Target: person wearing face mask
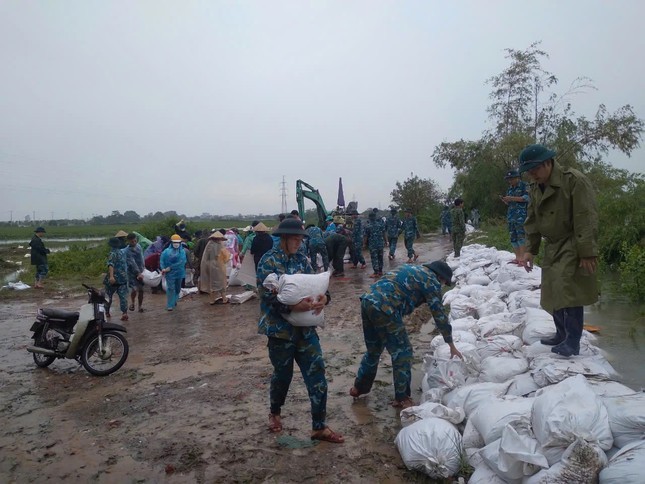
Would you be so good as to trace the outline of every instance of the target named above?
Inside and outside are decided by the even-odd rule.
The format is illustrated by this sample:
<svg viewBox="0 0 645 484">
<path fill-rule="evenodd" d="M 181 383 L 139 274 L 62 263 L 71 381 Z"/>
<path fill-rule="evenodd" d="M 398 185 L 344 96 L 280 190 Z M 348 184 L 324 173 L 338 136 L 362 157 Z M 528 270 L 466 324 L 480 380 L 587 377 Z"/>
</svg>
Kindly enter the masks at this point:
<svg viewBox="0 0 645 484">
<path fill-rule="evenodd" d="M 160 259 L 160 266 L 166 278 L 166 284 L 167 310 L 172 311 L 176 307 L 180 292 L 182 279 L 185 277 L 187 259 L 185 251 L 182 246 L 182 240 L 179 235 L 175 234 L 170 237 L 171 244 L 162 253 Z"/>
<path fill-rule="evenodd" d="M 258 333 L 268 336 L 268 350 L 273 369 L 270 386 L 270 401 L 269 430 L 276 433 L 282 431 L 281 409 L 285 402 L 293 374 L 294 361 L 298 364 L 308 391 L 311 406 L 312 426 L 311 439 L 339 443 L 345 442 L 343 436 L 331 430 L 326 424 L 327 382 L 325 375 L 325 368 L 319 338 L 315 327 L 294 327 L 284 318 L 283 314 L 294 312 L 315 311 L 320 312 L 331 299 L 329 292 L 312 297 L 305 298 L 295 305 L 286 305 L 279 302 L 277 294 L 264 288 L 263 281 L 271 274 L 314 274 L 314 270 L 300 247 L 307 233 L 302 227 L 301 220 L 286 218 L 272 234 L 280 237 L 280 243 L 265 254 L 260 261 L 257 268 L 257 284 L 260 294 L 262 315 L 258 323 Z"/>
</svg>

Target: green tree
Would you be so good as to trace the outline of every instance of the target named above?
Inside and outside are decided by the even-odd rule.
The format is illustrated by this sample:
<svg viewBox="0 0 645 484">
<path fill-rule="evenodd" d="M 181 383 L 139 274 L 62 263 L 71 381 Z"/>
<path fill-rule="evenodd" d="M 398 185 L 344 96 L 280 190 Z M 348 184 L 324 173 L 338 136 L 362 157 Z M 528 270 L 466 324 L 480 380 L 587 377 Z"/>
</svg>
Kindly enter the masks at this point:
<svg viewBox="0 0 645 484">
<path fill-rule="evenodd" d="M 428 230 L 436 226 L 438 220 L 438 215 L 440 212 L 441 201 L 444 197 L 444 195 L 433 180 L 429 179 L 423 179 L 411 172 L 410 178 L 402 182 L 396 182 L 396 187 L 391 193 L 391 199 L 395 204 L 404 209 L 410 209 L 415 216 L 417 216 L 422 230 Z M 434 223 L 430 222 L 433 218 L 437 219 Z"/>
<path fill-rule="evenodd" d="M 506 185 L 503 179 L 503 172 L 516 166 L 518 153 L 527 145 L 538 141 L 558 151 L 558 160 L 565 166 L 584 168 L 584 163 L 601 161 L 611 150 L 618 150 L 629 155 L 639 146 L 645 124 L 628 104 L 610 113 L 604 105 L 599 106 L 593 119 L 576 115 L 571 104 L 571 98 L 593 88 L 590 81 L 583 77 L 576 79 L 561 96 L 549 90 L 558 86 L 558 79 L 542 67 L 541 61 L 549 57 L 547 53 L 539 49 L 539 41 L 524 50 L 506 49 L 509 65 L 503 72 L 487 81 L 493 88 L 490 94 L 491 104 L 487 110 L 493 129 L 484 131 L 480 139 L 445 142 L 435 147 L 432 157 L 435 164 L 440 167 L 451 166 L 456 172 L 454 192 L 459 192 L 468 203 L 481 207 L 480 212 L 486 216 L 500 216 L 506 210 L 504 205 L 491 202 L 491 194 L 505 191 Z"/>
</svg>

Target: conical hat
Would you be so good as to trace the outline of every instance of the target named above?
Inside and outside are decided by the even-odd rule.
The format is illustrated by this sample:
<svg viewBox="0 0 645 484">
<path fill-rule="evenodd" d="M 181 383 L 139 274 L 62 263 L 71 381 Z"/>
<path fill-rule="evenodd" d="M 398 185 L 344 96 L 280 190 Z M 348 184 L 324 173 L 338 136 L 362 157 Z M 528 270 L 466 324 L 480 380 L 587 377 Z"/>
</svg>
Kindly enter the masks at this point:
<svg viewBox="0 0 645 484">
<path fill-rule="evenodd" d="M 127 237 L 128 233 L 122 230 L 119 230 L 115 235 L 115 237 Z"/>
<path fill-rule="evenodd" d="M 253 229 L 254 232 L 268 232 L 269 230 L 267 226 L 261 222 L 257 224 Z"/>
</svg>

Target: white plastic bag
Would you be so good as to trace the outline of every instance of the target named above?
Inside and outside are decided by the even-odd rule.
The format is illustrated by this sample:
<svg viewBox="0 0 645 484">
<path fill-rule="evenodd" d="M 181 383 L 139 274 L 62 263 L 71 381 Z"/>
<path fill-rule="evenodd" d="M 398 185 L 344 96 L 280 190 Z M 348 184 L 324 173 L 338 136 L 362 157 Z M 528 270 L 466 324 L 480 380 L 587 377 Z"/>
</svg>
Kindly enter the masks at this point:
<svg viewBox="0 0 645 484">
<path fill-rule="evenodd" d="M 271 274 L 264 279 L 263 286 L 270 290 L 277 291 L 277 300 L 286 305 L 293 305 L 297 304 L 305 298 L 310 297 L 316 297 L 323 294 L 327 291 L 329 284 L 329 280 L 331 273 L 327 271 L 319 274 L 285 274 L 278 276 L 275 274 Z M 295 326 L 324 326 L 324 310 L 317 314 L 313 311 L 296 312 L 286 313 L 282 315 L 289 323 Z"/>
<path fill-rule="evenodd" d="M 625 446 L 611 458 L 606 467 L 599 472 L 599 484 L 642 484 L 645 473 L 645 441 L 637 441 Z"/>
<path fill-rule="evenodd" d="M 162 279 L 162 273 L 155 271 L 150 271 L 145 268 L 142 274 L 143 276 L 143 282 L 145 286 L 155 288 L 158 286 Z"/>
<path fill-rule="evenodd" d="M 595 444 L 589 443 L 581 439 L 577 439 L 564 452 L 561 460 L 549 468 L 541 471 L 527 479 L 523 480 L 523 484 L 557 484 L 590 483 L 597 482 L 598 473 L 603 467 L 607 465 L 607 458 L 604 452 Z M 621 481 L 622 484 L 629 481 Z"/>
<path fill-rule="evenodd" d="M 396 438 L 395 443 L 405 464 L 408 469 L 420 471 L 435 479 L 446 478 L 455 475 L 459 469 L 462 449 L 462 439 L 460 433 L 454 425 L 444 419 L 432 417 L 421 420 L 401 429 Z"/>
<path fill-rule="evenodd" d="M 533 429 L 537 439 L 543 447 L 543 452 L 551 464 L 557 462 L 566 448 L 577 439 L 582 439 L 592 443 L 597 443 L 604 451 L 612 448 L 613 440 L 607 410 L 600 398 L 596 396 L 582 375 L 576 375 L 548 388 L 548 391 L 540 390 L 536 395 L 533 406 L 531 420 Z"/>
<path fill-rule="evenodd" d="M 464 361 L 459 358 L 439 358 L 431 356 L 425 356 L 424 361 L 425 381 L 429 388 L 437 388 L 444 387 L 451 389 L 464 385 L 466 379 L 467 373 Z"/>
<path fill-rule="evenodd" d="M 400 415 L 402 427 L 406 427 L 419 420 L 426 418 L 441 418 L 455 424 L 459 424 L 464 420 L 465 416 L 464 410 L 460 408 L 452 409 L 441 404 L 432 402 L 426 402 L 417 406 L 409 407 L 400 411 Z"/>
<path fill-rule="evenodd" d="M 621 448 L 634 441 L 645 440 L 645 393 L 640 392 L 629 395 L 610 397 L 605 397 L 601 399 L 607 409 L 611 431 L 614 438 L 614 445 Z"/>
<path fill-rule="evenodd" d="M 503 355 L 492 357 L 488 357 L 481 362 L 481 372 L 479 376 L 480 381 L 487 381 L 500 383 L 509 381 L 515 376 L 526 372 L 529 368 L 528 361 L 520 354 L 517 356 L 501 354 Z"/>
</svg>

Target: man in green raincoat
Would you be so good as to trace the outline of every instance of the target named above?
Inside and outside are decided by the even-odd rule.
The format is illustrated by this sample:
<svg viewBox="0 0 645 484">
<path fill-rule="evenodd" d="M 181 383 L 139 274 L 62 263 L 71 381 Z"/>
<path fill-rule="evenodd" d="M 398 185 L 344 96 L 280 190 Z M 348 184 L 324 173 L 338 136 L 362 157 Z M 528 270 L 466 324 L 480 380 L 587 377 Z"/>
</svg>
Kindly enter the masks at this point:
<svg viewBox="0 0 645 484">
<path fill-rule="evenodd" d="M 541 340 L 542 344 L 553 345 L 552 352 L 568 357 L 579 354 L 579 345 L 583 327 L 583 306 L 595 303 L 598 299 L 598 289 L 596 276 L 598 249 L 598 217 L 594 190 L 587 178 L 580 172 L 574 169 L 565 169 L 554 160 L 556 152 L 538 144 L 526 147 L 519 156 L 521 173 L 527 172 L 532 182 L 530 186 L 530 197 L 525 224 L 527 246 L 522 263 L 528 272 L 533 269 L 533 259 L 538 253 L 541 241 L 545 243 L 544 259 L 542 263 L 541 306 L 553 316 L 557 332 L 554 337 Z"/>
</svg>

